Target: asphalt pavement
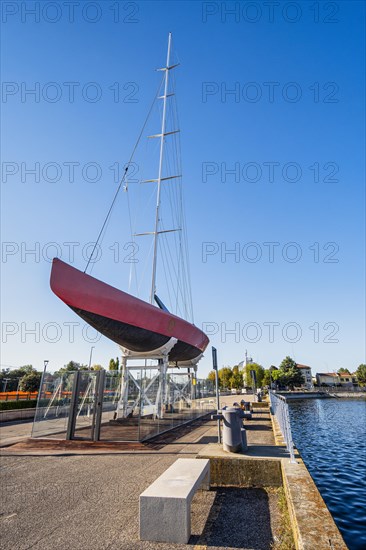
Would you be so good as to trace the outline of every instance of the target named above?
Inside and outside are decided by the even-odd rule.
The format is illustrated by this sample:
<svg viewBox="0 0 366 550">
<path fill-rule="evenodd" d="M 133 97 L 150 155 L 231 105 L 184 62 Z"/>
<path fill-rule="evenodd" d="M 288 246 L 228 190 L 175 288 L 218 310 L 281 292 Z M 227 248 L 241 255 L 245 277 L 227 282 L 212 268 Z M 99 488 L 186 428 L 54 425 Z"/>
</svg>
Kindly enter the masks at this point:
<svg viewBox="0 0 366 550">
<path fill-rule="evenodd" d="M 177 545 L 140 541 L 138 537 L 138 500 L 141 493 L 178 458 L 192 458 L 209 442 L 214 441 L 216 434 L 216 422 L 208 421 L 156 452 L 133 451 L 120 454 L 109 454 L 85 456 L 1 456 L 1 471 L 0 548 L 6 550 L 45 550 L 70 548 L 74 550 L 109 550 L 188 549 L 202 550 L 208 546 L 211 550 L 235 549 L 268 550 L 280 541 L 282 530 L 282 519 L 278 502 L 279 496 L 276 489 L 252 489 L 220 488 L 196 493 L 192 503 L 192 534 L 188 545 Z M 273 435 L 262 427 L 269 421 L 258 413 L 258 438 L 264 438 L 263 444 L 268 444 Z M 252 440 L 256 431 L 254 419 L 249 435 Z M 29 432 L 30 424 L 17 427 L 19 431 Z M 237 396 L 229 397 L 226 404 L 237 400 Z"/>
</svg>

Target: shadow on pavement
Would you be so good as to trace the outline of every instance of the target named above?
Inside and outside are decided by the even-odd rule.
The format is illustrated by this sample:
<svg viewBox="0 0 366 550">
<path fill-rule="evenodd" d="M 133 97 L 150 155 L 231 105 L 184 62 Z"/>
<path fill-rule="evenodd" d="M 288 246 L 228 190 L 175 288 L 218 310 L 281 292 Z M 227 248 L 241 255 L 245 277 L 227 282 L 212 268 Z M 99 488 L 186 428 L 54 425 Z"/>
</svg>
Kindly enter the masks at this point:
<svg viewBox="0 0 366 550">
<path fill-rule="evenodd" d="M 216 435 L 214 436 L 204 436 L 199 439 L 196 443 L 197 444 L 202 444 L 217 443 L 218 439 L 218 436 Z"/>
<path fill-rule="evenodd" d="M 268 550 L 273 542 L 273 538 L 270 520 L 270 512 L 268 495 L 264 489 L 253 489 L 217 488 L 217 493 L 203 532 L 201 536 L 192 536 L 189 541 L 189 545 L 205 545 L 209 547 L 226 548 L 249 548 L 255 550 Z"/>
</svg>

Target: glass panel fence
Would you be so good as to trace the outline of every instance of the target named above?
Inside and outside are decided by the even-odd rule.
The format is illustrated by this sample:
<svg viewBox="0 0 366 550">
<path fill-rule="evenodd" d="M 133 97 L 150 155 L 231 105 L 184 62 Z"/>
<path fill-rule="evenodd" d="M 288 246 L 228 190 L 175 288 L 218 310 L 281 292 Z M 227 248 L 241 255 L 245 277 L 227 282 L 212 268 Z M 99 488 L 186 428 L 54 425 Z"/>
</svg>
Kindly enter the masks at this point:
<svg viewBox="0 0 366 550">
<path fill-rule="evenodd" d="M 143 441 L 204 415 L 215 409 L 214 386 L 211 381 L 195 379 L 192 373 L 185 372 L 179 373 L 170 371 L 165 377 L 159 368 L 141 368 L 127 369 L 125 377 L 119 371 L 109 371 L 105 373 L 105 379 L 101 402 L 102 411 L 101 416 L 100 441 Z M 68 372 L 58 376 L 46 372 L 43 378 L 33 428 L 32 437 L 49 437 L 66 440 L 68 427 L 72 439 L 93 439 L 93 431 L 96 417 L 99 376 L 103 376 L 97 371 L 79 371 L 80 373 Z M 74 425 L 70 420 L 72 406 L 74 406 Z M 72 400 L 72 391 L 76 394 Z"/>
<path fill-rule="evenodd" d="M 102 418 L 100 433 L 100 441 L 139 441 L 139 398 L 140 392 L 131 373 L 129 373 L 124 387 L 122 383 L 122 374 L 117 371 L 106 372 L 104 391 L 103 393 Z"/>
<path fill-rule="evenodd" d="M 93 420 L 96 409 L 96 396 L 98 377 L 98 371 L 80 371 L 77 388 L 76 405 L 76 415 L 74 432 L 72 438 L 75 439 L 85 439 L 89 440 L 93 438 L 92 427 L 93 429 Z"/>
<path fill-rule="evenodd" d="M 65 373 L 61 375 L 57 375 L 45 372 L 42 378 L 32 432 L 32 437 L 54 437 L 58 439 L 65 439 L 70 409 L 70 405 L 75 373 L 73 372 Z"/>
</svg>

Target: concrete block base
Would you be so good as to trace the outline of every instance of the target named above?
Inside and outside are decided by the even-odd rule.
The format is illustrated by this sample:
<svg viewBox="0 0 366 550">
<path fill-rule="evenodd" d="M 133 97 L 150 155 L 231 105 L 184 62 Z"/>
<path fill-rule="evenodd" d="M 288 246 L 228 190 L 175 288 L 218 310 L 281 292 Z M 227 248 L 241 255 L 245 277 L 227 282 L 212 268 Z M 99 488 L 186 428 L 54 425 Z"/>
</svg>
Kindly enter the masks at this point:
<svg viewBox="0 0 366 550">
<path fill-rule="evenodd" d="M 260 456 L 262 449 L 261 447 L 249 447 L 245 454 L 229 452 L 225 451 L 221 445 L 217 444 L 208 444 L 205 448 L 200 451 L 197 457 L 199 459 L 210 459 L 210 468 L 211 486 L 218 487 L 222 486 L 241 487 L 278 487 L 282 486 L 282 477 L 280 455 L 277 457 L 275 451 L 271 457 Z M 276 447 L 272 450 L 276 451 Z"/>
<path fill-rule="evenodd" d="M 169 468 L 151 485 L 140 496 L 140 539 L 143 540 L 187 544 L 191 534 L 191 501 L 198 488 L 209 489 L 210 483 L 210 465 L 209 460 L 201 461 L 194 459 L 179 459 Z"/>
<path fill-rule="evenodd" d="M 190 502 L 185 499 L 167 499 L 163 497 L 150 498 L 141 496 L 140 499 L 140 540 L 186 544 L 191 536 Z"/>
</svg>

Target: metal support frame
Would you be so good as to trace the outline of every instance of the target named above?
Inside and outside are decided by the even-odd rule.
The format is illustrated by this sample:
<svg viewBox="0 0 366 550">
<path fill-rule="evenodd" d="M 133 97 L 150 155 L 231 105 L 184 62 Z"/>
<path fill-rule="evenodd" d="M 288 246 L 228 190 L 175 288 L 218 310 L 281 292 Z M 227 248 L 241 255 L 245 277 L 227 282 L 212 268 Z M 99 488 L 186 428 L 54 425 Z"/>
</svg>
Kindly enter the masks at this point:
<svg viewBox="0 0 366 550">
<path fill-rule="evenodd" d="M 95 401 L 95 405 L 93 414 L 92 435 L 92 441 L 99 441 L 100 437 L 100 430 L 102 417 L 103 407 L 103 401 L 105 382 L 106 374 L 105 370 L 100 370 L 102 371 L 98 371 L 96 380 Z"/>
<path fill-rule="evenodd" d="M 143 403 L 147 402 L 148 406 L 152 408 L 152 413 L 155 418 L 163 418 L 169 403 L 170 396 L 169 385 L 173 384 L 181 396 L 183 390 L 179 390 L 174 381 L 170 381 L 169 374 L 169 368 L 176 369 L 176 363 L 169 365 L 169 354 L 171 350 L 177 342 L 176 338 L 171 338 L 164 346 L 148 353 L 137 353 L 121 347 L 122 355 L 122 375 L 120 395 L 117 407 L 117 418 L 125 418 L 131 413 L 130 409 L 133 409 L 139 405 L 139 416 L 142 413 Z M 134 378 L 131 371 L 138 370 L 136 371 L 147 369 L 157 370 L 157 373 L 145 388 Z M 186 362 L 178 367 L 184 369 L 178 374 L 191 374 L 190 382 L 197 369 L 196 363 L 199 358 L 196 361 Z M 134 383 L 139 393 L 133 404 L 128 404 L 128 389 L 130 380 Z M 152 385 L 159 378 L 159 386 L 156 395 L 155 402 L 151 401 L 147 394 Z M 145 365 L 127 364 L 131 361 L 143 360 Z M 156 361 L 156 363 L 149 366 L 146 365 L 147 360 Z"/>
<path fill-rule="evenodd" d="M 97 373 L 96 377 L 92 377 L 89 381 L 86 389 L 83 396 L 79 409 L 77 413 L 77 418 L 79 418 L 86 401 L 92 397 L 93 397 L 93 402 L 94 404 L 96 398 L 96 394 L 97 382 L 99 378 Z M 88 411 L 87 416 L 90 417 L 90 403 L 88 403 Z"/>
<path fill-rule="evenodd" d="M 58 395 L 58 401 L 61 400 L 62 396 L 62 377 L 61 375 L 61 379 L 53 393 L 52 397 L 44 413 L 44 419 L 47 416 L 53 404 Z M 59 406 L 58 402 L 57 404 L 56 409 L 56 416 L 58 416 Z M 42 375 L 45 376 L 45 375 L 46 374 Z"/>
<path fill-rule="evenodd" d="M 118 407 L 125 411 L 127 410 L 128 400 L 128 390 L 129 372 L 127 368 L 127 356 L 123 354 L 121 362 L 122 366 L 122 374 L 121 387 L 120 396 L 118 404 Z"/>
<path fill-rule="evenodd" d="M 100 429 L 102 417 L 103 401 L 105 381 L 106 372 L 103 370 L 97 372 L 89 382 L 85 391 L 79 408 L 79 396 L 81 375 L 84 373 L 76 370 L 73 383 L 66 435 L 66 440 L 71 440 L 75 438 L 75 431 L 77 419 L 80 415 L 87 398 L 93 396 L 93 416 L 91 426 L 91 434 L 90 439 L 94 441 L 98 441 L 100 437 Z"/>
<path fill-rule="evenodd" d="M 123 363 L 121 389 L 120 397 L 117 410 L 117 416 L 126 418 L 130 413 L 130 409 L 139 406 L 141 412 L 142 405 L 145 403 L 152 408 L 152 414 L 156 417 L 162 418 L 164 416 L 165 408 L 168 403 L 169 394 L 168 373 L 168 358 L 159 359 L 157 364 L 147 367 L 146 364 L 138 366 L 134 365 L 129 368 L 126 357 L 122 358 Z M 131 371 L 135 370 L 140 371 L 147 368 L 150 370 L 158 370 L 157 375 L 156 373 L 145 388 L 134 378 Z M 138 395 L 132 404 L 128 402 L 128 392 L 130 379 L 136 387 L 138 391 Z M 152 401 L 148 396 L 148 391 L 158 378 L 159 380 L 159 385 L 155 401 Z"/>
<path fill-rule="evenodd" d="M 133 403 L 134 408 L 139 402 L 140 406 L 140 415 L 141 413 L 141 402 L 146 399 L 154 409 L 153 414 L 160 418 L 164 414 L 164 410 L 167 398 L 167 372 L 169 364 L 169 353 L 176 343 L 177 339 L 172 337 L 167 343 L 153 351 L 146 353 L 141 353 L 133 352 L 125 348 L 121 347 L 122 355 L 122 375 L 120 396 L 117 407 L 117 417 L 125 418 L 129 414 L 128 409 L 130 408 L 128 404 L 128 388 L 130 378 L 136 386 L 139 392 L 138 399 Z M 146 360 L 157 360 L 157 364 L 150 367 L 159 371 L 159 387 L 154 405 L 147 397 L 147 392 L 151 385 L 155 381 L 156 377 L 152 380 L 146 388 L 142 388 L 131 374 L 130 370 L 142 370 L 146 367 Z M 128 360 L 134 361 L 137 360 L 145 360 L 145 365 L 139 366 L 134 365 L 128 366 Z"/>
<path fill-rule="evenodd" d="M 74 434 L 75 430 L 77 414 L 78 404 L 78 398 L 80 383 L 80 372 L 75 370 L 75 374 L 73 383 L 71 400 L 70 405 L 66 436 L 66 440 L 70 440 L 74 438 Z"/>
<path fill-rule="evenodd" d="M 161 361 L 160 366 L 159 386 L 156 399 L 156 408 L 158 418 L 163 418 L 165 412 L 168 405 L 168 391 L 167 375 L 168 359 L 166 354 Z"/>
<path fill-rule="evenodd" d="M 173 399 L 173 405 L 179 400 L 183 400 L 189 405 L 191 404 L 192 400 L 193 399 L 189 399 L 185 394 L 184 396 L 184 391 L 190 382 L 191 381 L 189 378 L 182 388 L 179 388 L 175 382 L 170 378 L 169 377 L 169 382 L 176 390 L 177 394 Z"/>
</svg>

